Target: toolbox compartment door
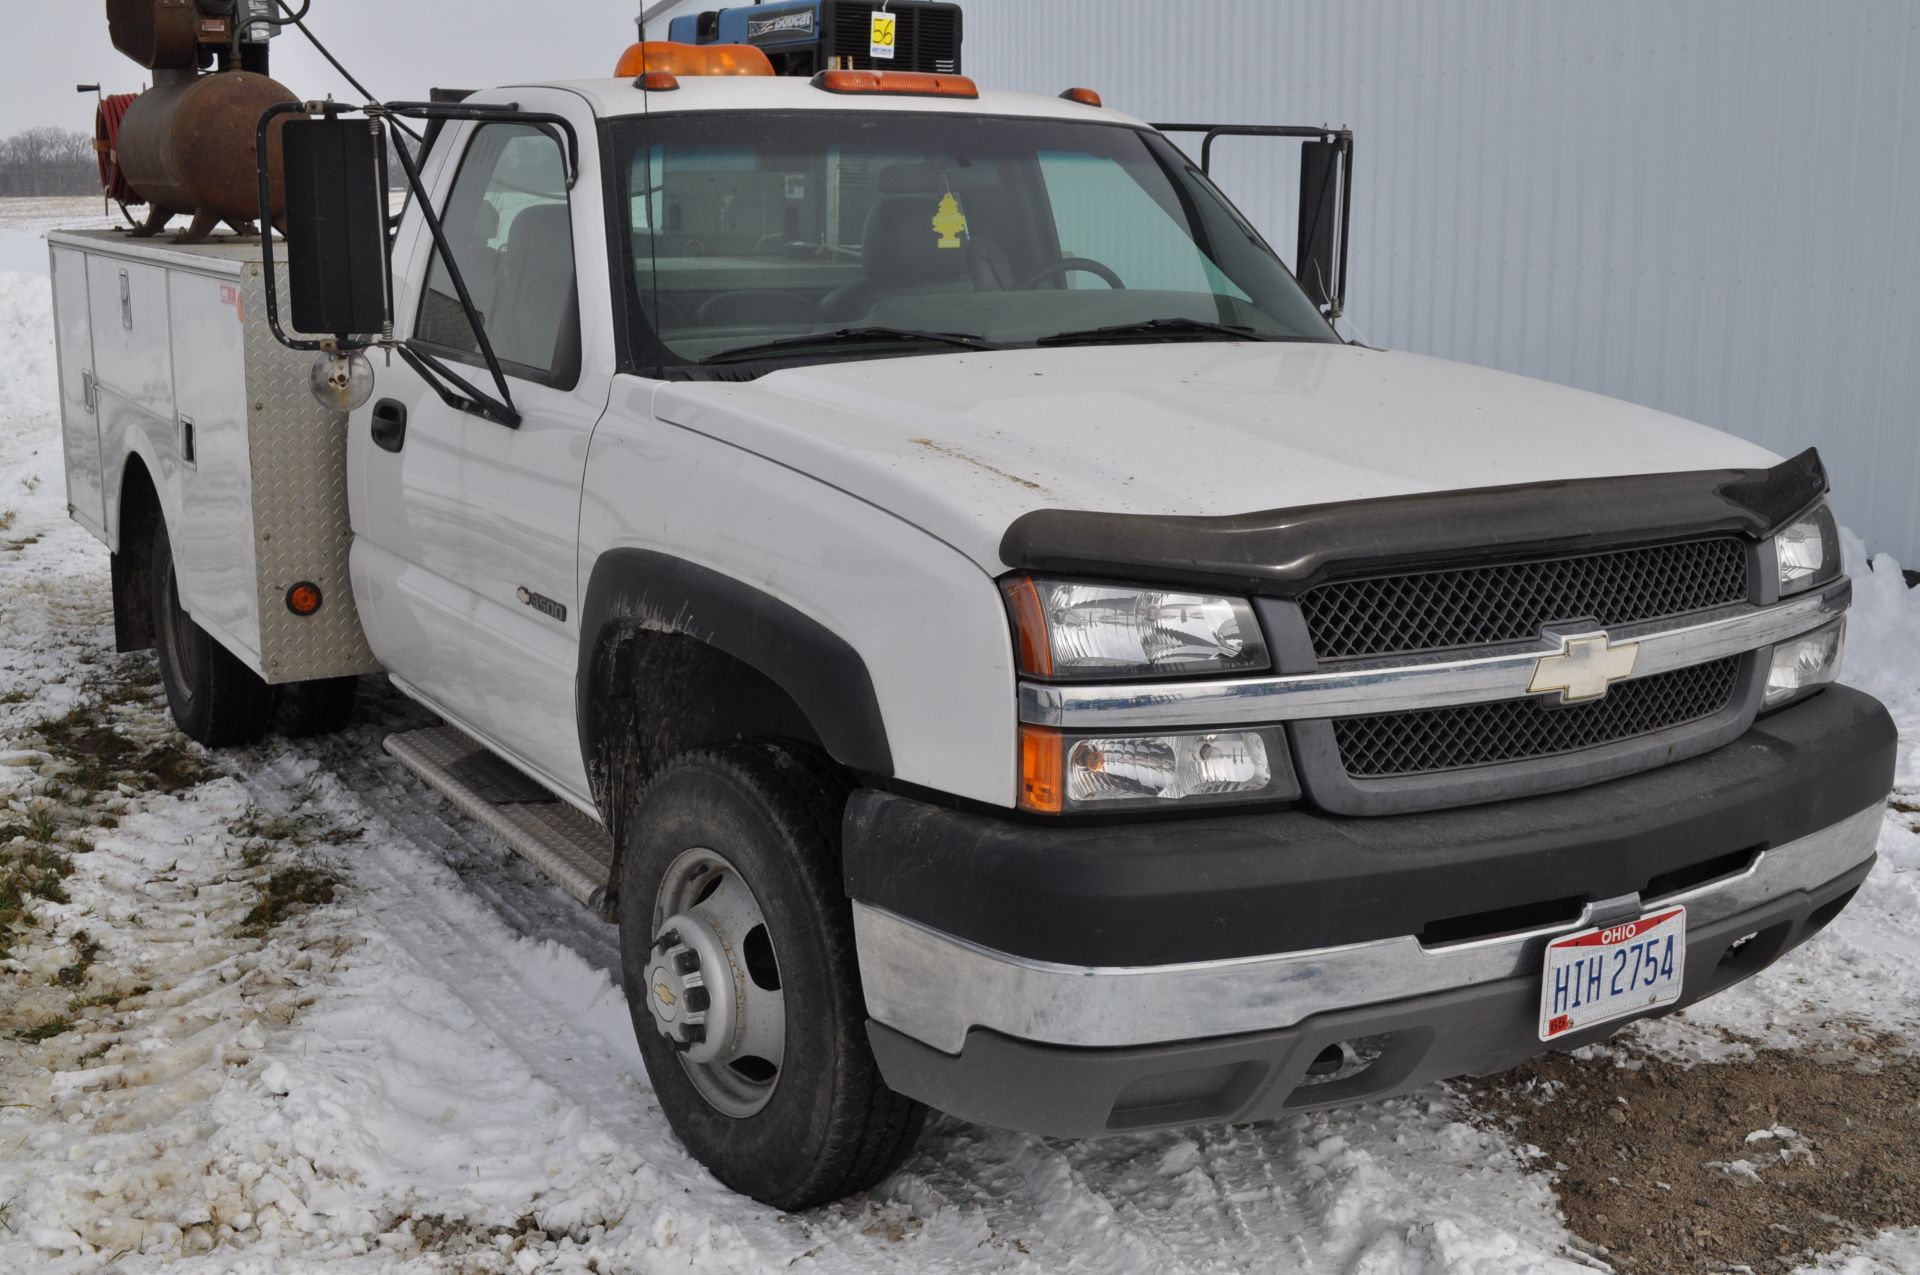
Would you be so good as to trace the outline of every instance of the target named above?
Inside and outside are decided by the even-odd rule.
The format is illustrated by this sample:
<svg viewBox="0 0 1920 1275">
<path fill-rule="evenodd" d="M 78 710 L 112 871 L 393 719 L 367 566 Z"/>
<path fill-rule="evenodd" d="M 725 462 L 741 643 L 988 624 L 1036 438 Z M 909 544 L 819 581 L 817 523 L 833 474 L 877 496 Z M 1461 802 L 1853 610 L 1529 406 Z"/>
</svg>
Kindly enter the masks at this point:
<svg viewBox="0 0 1920 1275">
<path fill-rule="evenodd" d="M 94 372 L 86 258 L 76 250 L 54 247 L 51 256 L 53 294 L 59 374 L 63 445 L 69 507 L 75 520 L 101 538 L 106 536 L 102 450 L 93 387 Z"/>
<path fill-rule="evenodd" d="M 88 258 L 88 288 L 92 323 L 94 368 L 100 388 L 161 421 L 172 421 L 175 417 L 170 312 L 166 270 L 162 266 L 98 255 Z"/>
</svg>

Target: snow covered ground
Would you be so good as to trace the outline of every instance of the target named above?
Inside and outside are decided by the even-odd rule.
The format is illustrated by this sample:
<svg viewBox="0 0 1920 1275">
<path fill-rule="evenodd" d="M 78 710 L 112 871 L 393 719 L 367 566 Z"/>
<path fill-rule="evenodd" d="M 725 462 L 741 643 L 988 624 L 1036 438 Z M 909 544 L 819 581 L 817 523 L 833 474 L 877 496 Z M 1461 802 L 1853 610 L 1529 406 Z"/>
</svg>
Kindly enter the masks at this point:
<svg viewBox="0 0 1920 1275">
<path fill-rule="evenodd" d="M 400 770 L 376 744 L 415 711 L 380 692 L 349 735 L 317 744 L 274 743 L 210 759 L 218 776 L 168 792 L 137 784 L 76 793 L 41 722 L 77 712 L 149 759 L 169 738 L 146 656 L 113 656 L 105 551 L 65 518 L 46 279 L 0 272 L 0 824 L 60 819 L 60 841 L 84 840 L 62 901 L 37 904 L 38 924 L 0 962 L 0 1271 L 983 1272 L 1351 1271 L 1363 1274 L 1605 1270 L 1564 1227 L 1550 1183 L 1445 1085 L 1399 1101 L 1263 1125 L 1080 1142 L 1035 1140 L 940 1119 L 900 1175 L 867 1196 L 810 1215 L 784 1216 L 726 1193 L 684 1156 L 653 1101 L 620 997 L 613 934 Z M 1722 1032 L 1792 1048 L 1866 1030 L 1920 1036 L 1920 836 L 1912 813 L 1888 816 L 1881 864 L 1845 917 L 1817 942 L 1731 994 L 1639 1033 L 1651 1049 L 1693 1059 L 1737 1054 Z M 1920 600 L 1889 561 L 1866 567 L 1857 546 L 1850 679 L 1884 697 L 1902 722 L 1901 781 L 1910 805 L 1920 790 Z M 292 867 L 341 875 L 336 901 L 265 928 L 253 921 L 269 877 Z M 1920 1271 L 1920 1233 L 1888 1232 L 1819 1262 L 1826 1272 Z M 0 264 L 15 263 L 46 217 L 0 205 Z M 67 1029 L 37 1042 L 11 1034 L 55 1016 Z"/>
</svg>

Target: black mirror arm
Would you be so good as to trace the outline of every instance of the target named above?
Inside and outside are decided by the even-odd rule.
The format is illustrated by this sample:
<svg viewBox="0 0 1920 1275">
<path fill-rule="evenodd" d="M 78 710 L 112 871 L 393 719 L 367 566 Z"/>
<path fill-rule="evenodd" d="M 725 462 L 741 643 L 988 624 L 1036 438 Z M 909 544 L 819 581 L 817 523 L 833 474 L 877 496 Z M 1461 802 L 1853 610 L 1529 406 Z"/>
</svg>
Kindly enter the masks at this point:
<svg viewBox="0 0 1920 1275">
<path fill-rule="evenodd" d="M 566 164 L 566 186 L 571 191 L 578 181 L 580 169 L 580 142 L 574 125 L 563 116 L 547 113 L 521 111 L 517 104 L 454 102 L 413 102 L 401 101 L 388 103 L 379 108 L 383 114 L 426 120 L 430 125 L 437 122 L 501 122 L 520 123 L 546 131 L 563 147 Z"/>
<path fill-rule="evenodd" d="M 454 410 L 475 415 L 512 429 L 517 429 L 523 418 L 510 403 L 499 402 L 474 387 L 432 354 L 413 348 L 409 343 L 396 343 L 392 348 L 428 385 L 448 407 Z"/>
</svg>

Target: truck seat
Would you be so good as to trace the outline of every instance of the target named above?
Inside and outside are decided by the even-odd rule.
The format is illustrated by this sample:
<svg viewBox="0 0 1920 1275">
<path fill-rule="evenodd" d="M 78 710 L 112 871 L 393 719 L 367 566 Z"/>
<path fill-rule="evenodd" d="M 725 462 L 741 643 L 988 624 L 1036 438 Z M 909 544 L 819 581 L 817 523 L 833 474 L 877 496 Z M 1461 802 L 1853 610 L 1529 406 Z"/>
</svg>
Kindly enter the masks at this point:
<svg viewBox="0 0 1920 1275">
<path fill-rule="evenodd" d="M 975 291 L 966 248 L 940 248 L 941 234 L 932 226 L 939 210 L 939 198 L 931 195 L 898 195 L 882 198 L 867 216 L 863 233 L 862 258 L 864 281 L 830 292 L 820 303 L 821 312 L 829 318 L 850 319 L 865 315 L 876 302 L 896 296 Z"/>
<path fill-rule="evenodd" d="M 571 333 L 575 282 L 569 208 L 564 203 L 524 207 L 512 220 L 500 259 L 495 310 L 487 326 L 499 359 L 543 370 L 556 367 L 561 346 Z"/>
</svg>

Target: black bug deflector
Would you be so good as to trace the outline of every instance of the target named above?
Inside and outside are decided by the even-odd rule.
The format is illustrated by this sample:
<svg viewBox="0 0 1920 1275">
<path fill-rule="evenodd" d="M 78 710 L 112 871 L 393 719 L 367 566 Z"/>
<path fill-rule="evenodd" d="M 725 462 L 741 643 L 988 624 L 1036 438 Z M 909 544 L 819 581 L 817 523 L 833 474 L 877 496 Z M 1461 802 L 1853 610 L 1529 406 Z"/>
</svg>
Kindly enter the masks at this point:
<svg viewBox="0 0 1920 1275">
<path fill-rule="evenodd" d="M 1281 597 L 1295 595 L 1327 579 L 1362 571 L 1370 575 L 1463 561 L 1490 564 L 1529 556 L 1730 533 L 1761 540 L 1813 505 L 1828 489 L 1827 473 L 1815 449 L 1768 469 L 1729 469 L 1574 480 L 1390 497 L 1217 517 L 1138 515 L 1039 509 L 1014 520 L 1003 538 L 999 556 L 1013 569 L 1216 585 Z"/>
</svg>

